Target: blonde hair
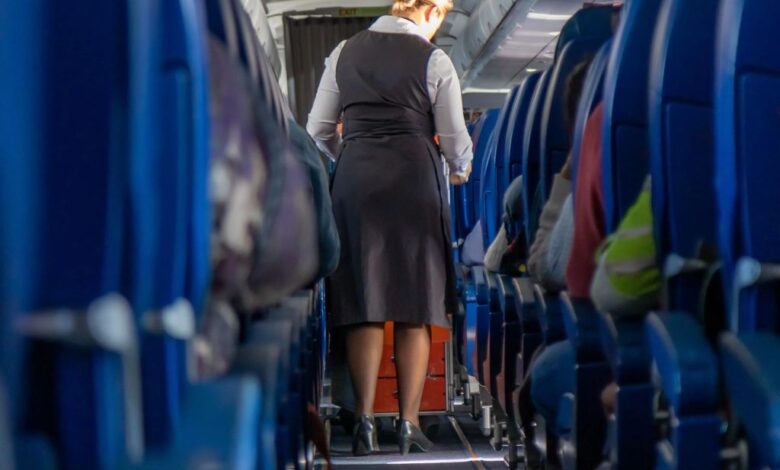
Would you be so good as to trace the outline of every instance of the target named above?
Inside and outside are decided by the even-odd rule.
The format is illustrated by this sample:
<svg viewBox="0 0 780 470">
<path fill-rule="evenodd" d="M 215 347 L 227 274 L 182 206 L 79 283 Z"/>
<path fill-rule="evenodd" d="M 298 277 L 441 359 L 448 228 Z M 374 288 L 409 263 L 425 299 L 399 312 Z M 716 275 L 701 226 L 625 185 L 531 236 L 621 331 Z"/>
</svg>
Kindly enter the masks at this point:
<svg viewBox="0 0 780 470">
<path fill-rule="evenodd" d="M 424 6 L 435 6 L 443 9 L 446 14 L 454 8 L 453 0 L 395 0 L 392 9 L 392 14 L 396 16 L 401 16 Z"/>
</svg>

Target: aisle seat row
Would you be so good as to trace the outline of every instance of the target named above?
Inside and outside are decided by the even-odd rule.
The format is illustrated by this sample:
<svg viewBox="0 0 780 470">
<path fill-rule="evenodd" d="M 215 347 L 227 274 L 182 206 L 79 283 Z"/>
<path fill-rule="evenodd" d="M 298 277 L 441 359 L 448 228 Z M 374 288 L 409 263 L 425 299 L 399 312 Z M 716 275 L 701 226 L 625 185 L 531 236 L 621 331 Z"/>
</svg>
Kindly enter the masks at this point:
<svg viewBox="0 0 780 470">
<path fill-rule="evenodd" d="M 60 5 L 33 0 L 0 5 L 0 62 L 6 65 L 0 79 L 0 161 L 0 323 L 1 467 L 82 469 L 121 468 L 305 468 L 313 463 L 313 449 L 303 433 L 309 404 L 318 406 L 322 361 L 323 294 L 317 279 L 331 268 L 334 246 L 320 198 L 327 189 L 325 169 L 299 132 L 242 5 L 237 0 L 97 2 Z"/>
<path fill-rule="evenodd" d="M 525 246 L 531 246 L 552 178 L 572 150 L 575 176 L 586 122 L 598 103 L 604 108 L 602 163 L 606 234 L 614 231 L 651 174 L 655 245 L 664 282 L 662 309 L 640 318 L 616 319 L 587 302 L 532 285 L 524 265 L 511 276 L 490 273 L 473 260 L 464 267 L 462 328 L 457 329 L 461 362 L 505 412 L 509 427 L 520 425 L 517 397 L 508 392 L 523 381 L 537 346 L 568 338 L 576 351 L 575 394 L 563 397 L 557 428 L 569 431 L 547 439 L 547 459 L 569 468 L 594 468 L 604 461 L 611 468 L 713 468 L 740 463 L 749 468 L 780 468 L 777 373 L 773 364 L 779 350 L 777 289 L 780 225 L 774 208 L 778 152 L 777 75 L 780 57 L 771 41 L 780 11 L 770 0 L 707 1 L 626 0 L 613 36 L 612 31 L 613 7 L 584 8 L 561 31 L 554 66 L 543 72 L 533 72 L 509 95 L 503 109 L 486 112 L 474 127 L 476 175 L 455 199 L 453 210 L 458 239 L 466 240 L 474 226 L 479 226 L 486 250 L 501 225 L 502 199 L 509 182 L 522 174 L 524 218 L 518 230 L 526 235 Z M 592 58 L 579 104 L 573 142 L 569 141 L 563 118 L 564 84 L 561 79 L 585 58 Z M 601 401 L 602 388 L 612 381 L 618 383 L 614 416 L 605 417 Z M 466 243 L 457 258 L 463 262 Z"/>
</svg>

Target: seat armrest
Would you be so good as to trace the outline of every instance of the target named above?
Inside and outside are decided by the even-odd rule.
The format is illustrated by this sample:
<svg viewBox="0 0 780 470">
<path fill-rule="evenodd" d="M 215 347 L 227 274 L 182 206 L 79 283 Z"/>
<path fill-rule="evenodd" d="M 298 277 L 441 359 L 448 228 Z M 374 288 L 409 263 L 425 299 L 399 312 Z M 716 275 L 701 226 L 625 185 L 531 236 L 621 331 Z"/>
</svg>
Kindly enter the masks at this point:
<svg viewBox="0 0 780 470">
<path fill-rule="evenodd" d="M 501 308 L 499 296 L 499 282 L 497 274 L 484 269 L 484 275 L 488 293 L 488 299 L 489 309 L 491 313 L 500 312 Z"/>
<path fill-rule="evenodd" d="M 484 267 L 477 266 L 470 269 L 470 279 L 475 291 L 477 304 L 486 305 L 489 303 L 489 294 Z"/>
<path fill-rule="evenodd" d="M 544 341 L 546 345 L 566 339 L 566 333 L 564 325 L 562 309 L 562 304 L 558 295 L 550 294 L 546 294 L 540 285 L 536 284 L 533 286 L 536 305 L 536 309 L 540 327 L 544 337 Z"/>
<path fill-rule="evenodd" d="M 578 364 L 604 361 L 604 356 L 598 324 L 598 315 L 592 303 L 588 300 L 570 298 L 566 292 L 561 292 L 560 298 L 565 329 L 567 337 L 571 341 L 576 353 Z"/>
<path fill-rule="evenodd" d="M 722 336 L 720 346 L 727 389 L 733 409 L 746 431 L 751 451 L 751 466 L 758 468 L 775 468 L 780 466 L 780 368 L 777 363 L 780 356 L 780 338 L 770 333 L 757 333 L 737 335 L 729 333 Z"/>
<path fill-rule="evenodd" d="M 618 384 L 624 385 L 650 382 L 650 364 L 651 358 L 646 335 L 644 317 L 628 317 L 615 319 L 608 314 L 599 311 L 597 319 L 603 352 L 612 369 L 613 375 Z"/>
<path fill-rule="evenodd" d="M 652 358 L 656 366 L 664 395 L 677 416 L 716 413 L 718 405 L 718 391 L 719 385 L 717 359 L 700 326 L 693 316 L 680 312 L 659 314 L 654 312 L 646 320 L 645 329 Z"/>
</svg>

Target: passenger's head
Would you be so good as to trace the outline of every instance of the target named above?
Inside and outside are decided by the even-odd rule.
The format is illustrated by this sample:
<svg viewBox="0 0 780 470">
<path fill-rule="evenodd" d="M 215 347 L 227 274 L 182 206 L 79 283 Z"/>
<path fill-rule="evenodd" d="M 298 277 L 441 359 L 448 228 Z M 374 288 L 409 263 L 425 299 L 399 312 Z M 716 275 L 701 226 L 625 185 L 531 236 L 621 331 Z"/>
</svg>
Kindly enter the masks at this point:
<svg viewBox="0 0 780 470">
<path fill-rule="evenodd" d="M 577 113 L 579 103 L 582 93 L 585 79 L 591 63 L 589 59 L 578 64 L 571 72 L 567 79 L 565 99 L 567 127 L 570 135 L 573 134 L 576 123 Z"/>
<path fill-rule="evenodd" d="M 395 16 L 404 17 L 412 20 L 423 30 L 428 39 L 432 39 L 441 26 L 446 16 L 453 7 L 453 0 L 395 0 L 392 9 L 392 14 Z"/>
</svg>

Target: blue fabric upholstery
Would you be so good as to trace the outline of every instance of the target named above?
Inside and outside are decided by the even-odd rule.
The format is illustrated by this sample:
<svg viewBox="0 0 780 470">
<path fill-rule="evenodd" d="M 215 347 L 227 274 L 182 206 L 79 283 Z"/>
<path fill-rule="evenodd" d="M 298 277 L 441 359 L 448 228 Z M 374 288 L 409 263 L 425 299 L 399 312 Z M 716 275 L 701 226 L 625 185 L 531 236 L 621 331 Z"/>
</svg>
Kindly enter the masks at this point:
<svg viewBox="0 0 780 470">
<path fill-rule="evenodd" d="M 580 40 L 587 38 L 606 38 L 612 35 L 613 14 L 618 14 L 619 10 L 609 6 L 600 6 L 581 9 L 569 19 L 562 29 L 557 42 L 556 47 L 555 61 L 558 62 L 565 48 L 571 41 Z"/>
<path fill-rule="evenodd" d="M 611 39 L 604 43 L 594 57 L 585 80 L 577 112 L 572 145 L 571 147 L 572 159 L 572 196 L 576 195 L 576 177 L 579 160 L 580 152 L 586 124 L 593 110 L 603 100 L 603 87 L 606 70 L 611 51 L 612 43 Z"/>
<path fill-rule="evenodd" d="M 13 65 L 13 72 L 0 73 L 0 99 L 4 104 L 0 109 L 0 146 L 4 155 L 0 159 L 0 381 L 4 381 L 8 391 L 9 407 L 15 408 L 18 397 L 25 396 L 20 378 L 23 357 L 20 352 L 21 340 L 13 331 L 13 320 L 28 307 L 35 275 L 33 269 L 39 262 L 35 248 L 40 216 L 38 178 L 43 155 L 40 147 L 41 123 L 45 112 L 46 82 L 42 78 L 45 35 L 41 34 L 43 22 L 38 13 L 45 8 L 43 1 L 34 0 L 29 2 L 12 2 L 4 4 L 0 16 L 0 28 L 8 39 L 0 42 L 0 63 Z"/>
<path fill-rule="evenodd" d="M 572 131 L 571 127 L 574 123 L 567 122 L 567 106 L 566 99 L 569 78 L 576 66 L 585 61 L 590 61 L 606 40 L 608 37 L 585 38 L 572 40 L 563 49 L 553 69 L 545 102 L 541 129 L 540 150 L 541 159 L 539 184 L 541 188 L 540 192 L 544 202 L 548 200 L 553 178 L 566 161 L 570 150 Z"/>
<path fill-rule="evenodd" d="M 686 258 L 696 258 L 701 242 L 713 246 L 717 243 L 715 224 L 716 219 L 713 180 L 714 174 L 713 98 L 716 16 L 719 3 L 707 0 L 684 2 L 666 1 L 660 14 L 653 51 L 650 85 L 650 118 L 649 123 L 651 159 L 653 218 L 657 236 L 659 253 L 674 253 Z"/>
<path fill-rule="evenodd" d="M 269 454 L 271 458 L 262 459 L 265 449 L 257 442 L 262 433 L 260 427 L 264 401 L 269 398 L 264 392 L 260 382 L 257 378 L 248 375 L 223 379 L 218 382 L 193 385 L 183 405 L 182 433 L 171 447 L 151 455 L 142 465 L 132 467 L 142 469 L 177 468 L 190 468 L 208 466 L 224 468 L 275 468 L 273 453 Z"/>
<path fill-rule="evenodd" d="M 497 161 L 504 161 L 504 154 L 506 147 L 507 130 L 510 119 L 510 114 L 520 87 L 515 87 L 508 95 L 497 119 L 496 125 L 482 157 L 480 172 L 480 195 L 479 218 L 482 222 L 484 248 L 487 249 L 494 239 L 498 232 L 501 221 L 503 194 L 499 194 L 499 171 Z"/>
<path fill-rule="evenodd" d="M 127 56 L 118 52 L 126 49 L 126 21 L 127 10 L 123 5 L 89 0 L 75 5 L 39 5 L 35 2 L 23 2 L 8 20 L 19 23 L 19 38 L 30 36 L 29 60 L 17 62 L 19 77 L 31 81 L 10 91 L 25 101 L 27 92 L 39 94 L 41 101 L 16 102 L 15 118 L 25 121 L 16 129 L 34 131 L 19 136 L 16 150 L 25 151 L 21 156 L 41 165 L 33 188 L 39 195 L 40 206 L 30 206 L 34 212 L 13 222 L 33 224 L 25 228 L 41 235 L 32 237 L 30 248 L 40 256 L 26 261 L 30 284 L 30 302 L 23 306 L 28 312 L 55 309 L 82 310 L 103 294 L 122 292 L 122 265 L 127 173 Z M 26 430 L 58 438 L 62 468 L 108 468 L 124 455 L 123 396 L 121 367 L 117 356 L 101 350 L 37 345 L 27 353 L 49 359 L 25 370 L 30 387 L 18 396 L 25 403 L 16 403 L 19 422 L 24 422 Z M 57 388 L 39 386 L 57 380 Z"/>
<path fill-rule="evenodd" d="M 479 219 L 479 207 L 482 163 L 487 150 L 489 141 L 497 122 L 501 109 L 491 109 L 484 113 L 477 122 L 472 133 L 472 138 L 474 149 L 474 159 L 472 163 L 473 171 L 468 183 L 460 186 L 456 190 L 458 202 L 457 206 L 460 212 L 457 214 L 459 238 L 465 238 L 473 229 Z"/>
<path fill-rule="evenodd" d="M 159 312 L 182 299 L 193 301 L 202 309 L 208 277 L 208 205 L 203 203 L 207 188 L 194 186 L 208 168 L 209 142 L 207 87 L 202 10 L 181 5 L 165 8 L 156 1 L 134 1 L 129 27 L 133 31 L 130 64 L 134 73 L 131 113 L 132 145 L 130 189 L 133 216 L 129 239 L 132 254 L 130 266 L 130 289 L 133 307 L 139 316 L 151 310 Z M 171 443 L 178 419 L 182 389 L 186 381 L 185 342 L 155 333 L 147 333 L 142 338 L 145 434 L 150 448 L 160 447 Z M 198 213 L 206 207 L 206 214 Z"/>
<path fill-rule="evenodd" d="M 737 336 L 730 334 L 724 336 L 721 341 L 721 351 L 723 358 L 723 367 L 731 403 L 746 431 L 750 445 L 750 468 L 777 468 L 780 464 L 780 370 L 777 366 L 777 360 L 780 355 L 780 339 L 775 335 L 767 333 L 754 333 Z"/>
<path fill-rule="evenodd" d="M 664 395 L 677 416 L 702 414 L 714 412 L 718 405 L 718 366 L 717 359 L 699 325 L 693 317 L 684 313 L 677 312 L 666 314 L 653 314 L 647 320 L 646 331 L 650 348 L 659 374 Z"/>
<path fill-rule="evenodd" d="M 626 3 L 621 24 L 615 36 L 605 80 L 604 93 L 603 175 L 606 233 L 613 232 L 622 217 L 635 200 L 649 171 L 649 146 L 647 128 L 649 58 L 656 21 L 661 2 L 657 0 L 633 0 Z"/>
<path fill-rule="evenodd" d="M 613 378 L 619 385 L 627 385 L 637 383 L 648 383 L 650 379 L 650 356 L 644 329 L 644 323 L 642 318 L 624 318 L 616 320 L 606 313 L 600 312 L 598 319 L 604 354 L 612 368 Z"/>
<path fill-rule="evenodd" d="M 540 144 L 544 107 L 549 83 L 552 72 L 548 68 L 542 74 L 535 89 L 528 113 L 523 142 L 522 171 L 524 182 L 522 187 L 526 236 L 528 246 L 532 245 L 538 225 L 539 216 L 541 209 L 535 201 L 540 175 Z"/>
<path fill-rule="evenodd" d="M 499 164 L 500 186 L 499 190 L 500 194 L 504 194 L 511 183 L 522 174 L 523 147 L 526 126 L 531 117 L 530 110 L 535 90 L 543 72 L 535 72 L 528 75 L 520 86 L 517 97 L 510 112 L 507 130 L 506 143 L 503 162 L 496 162 Z"/>
<path fill-rule="evenodd" d="M 780 171 L 777 154 L 780 149 L 780 135 L 776 131 L 780 118 L 776 110 L 780 103 L 780 54 L 770 38 L 777 26 L 770 20 L 780 13 L 780 5 L 770 1 L 743 0 L 734 2 L 726 2 L 721 10 L 717 65 L 716 137 L 718 204 L 721 217 L 721 253 L 724 259 L 724 281 L 729 285 L 733 284 L 735 264 L 739 257 L 748 256 L 762 263 L 780 263 L 780 248 L 776 242 L 780 215 L 771 202 L 777 200 L 779 187 L 775 177 Z M 753 288 L 741 294 L 738 311 L 733 312 L 732 327 L 745 331 L 777 328 L 778 305 L 774 285 L 763 288 Z"/>
</svg>

